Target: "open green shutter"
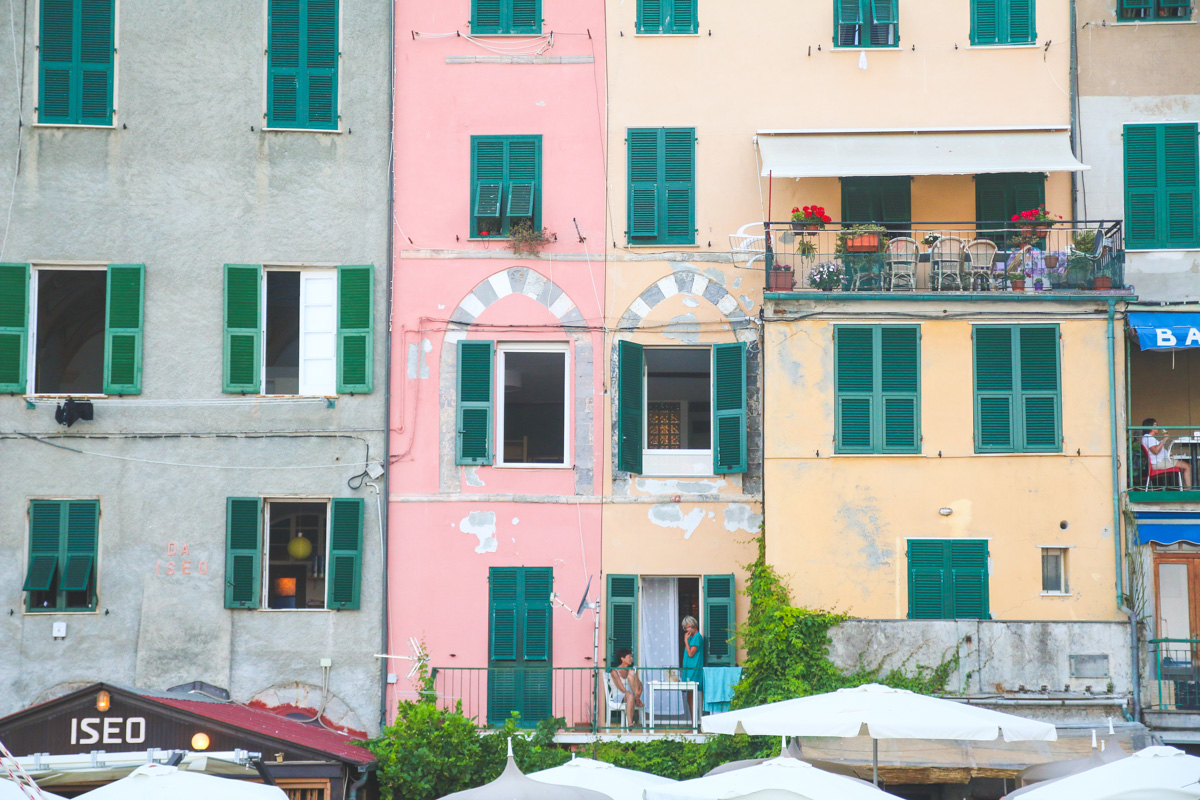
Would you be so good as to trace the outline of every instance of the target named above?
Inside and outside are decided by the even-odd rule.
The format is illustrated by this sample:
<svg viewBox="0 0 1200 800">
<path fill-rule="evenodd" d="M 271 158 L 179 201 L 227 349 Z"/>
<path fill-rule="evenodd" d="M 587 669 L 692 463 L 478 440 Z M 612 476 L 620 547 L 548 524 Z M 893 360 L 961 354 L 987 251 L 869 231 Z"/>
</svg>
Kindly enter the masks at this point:
<svg viewBox="0 0 1200 800">
<path fill-rule="evenodd" d="M 920 452 L 919 407 L 919 328 L 907 326 L 882 326 L 880 330 L 880 363 L 882 416 L 882 452 Z"/>
<path fill-rule="evenodd" d="M 552 568 L 536 567 L 528 567 L 523 569 L 523 595 L 525 610 L 522 621 L 522 656 L 525 662 L 536 661 L 549 662 L 552 651 L 552 611 L 551 594 L 553 590 L 553 572 Z"/>
<path fill-rule="evenodd" d="M 637 32 L 642 33 L 663 33 L 663 0 L 637 0 Z M 669 3 L 673 0 L 664 0 Z"/>
<path fill-rule="evenodd" d="M 872 453 L 876 446 L 873 428 L 876 401 L 874 335 L 876 329 L 868 326 L 838 326 L 834 328 L 835 348 L 835 451 L 839 453 Z"/>
<path fill-rule="evenodd" d="M 951 599 L 948 592 L 946 569 L 946 542 L 938 540 L 909 540 L 907 549 L 908 569 L 909 619 L 948 619 L 953 611 L 950 607 Z"/>
<path fill-rule="evenodd" d="M 304 34 L 305 52 L 304 77 L 305 103 L 304 127 L 315 129 L 336 129 L 338 125 L 337 105 L 338 31 L 338 0 L 305 0 Z"/>
<path fill-rule="evenodd" d="M 91 588 L 94 576 L 94 566 L 96 561 L 99 511 L 99 503 L 95 500 L 83 500 L 66 502 L 65 539 L 65 561 L 62 572 L 62 580 L 59 588 L 63 591 L 86 592 Z"/>
<path fill-rule="evenodd" d="M 959 619 L 989 619 L 988 553 L 986 540 L 956 540 L 944 542 L 948 550 L 948 570 L 950 578 L 950 588 L 953 611 L 952 617 Z"/>
<path fill-rule="evenodd" d="M 89 125 L 111 125 L 113 105 L 114 17 L 114 0 L 80 0 L 79 77 L 79 123 Z"/>
<path fill-rule="evenodd" d="M 1017 412 L 1014 381 L 1013 332 L 1011 328 L 1002 326 L 977 326 L 973 328 L 974 358 L 975 452 L 1013 452 L 1016 442 L 1014 417 Z"/>
<path fill-rule="evenodd" d="M 1124 130 L 1125 214 L 1126 234 L 1126 246 L 1132 249 L 1161 247 L 1165 238 L 1159 225 L 1161 197 L 1158 190 L 1160 169 L 1161 143 L 1158 126 L 1146 125 L 1125 125 Z"/>
<path fill-rule="evenodd" d="M 510 185 L 509 199 L 506 214 L 509 219 L 528 218 L 533 216 L 534 181 L 512 181 Z"/>
<path fill-rule="evenodd" d="M 713 345 L 712 405 L 714 434 L 713 443 L 714 474 L 745 472 L 747 468 L 747 423 L 746 344 L 738 343 Z"/>
<path fill-rule="evenodd" d="M 50 590 L 57 570 L 64 520 L 65 502 L 59 501 L 31 500 L 29 509 L 30 541 L 30 557 L 25 581 L 21 590 L 26 592 L 35 591 L 42 592 Z"/>
<path fill-rule="evenodd" d="M 358 609 L 360 605 L 363 546 L 364 503 L 361 498 L 336 498 L 331 501 L 330 537 L 327 588 L 327 609 Z"/>
<path fill-rule="evenodd" d="M 342 393 L 369 393 L 373 389 L 373 267 L 369 265 L 343 265 L 338 267 L 338 369 L 337 392 Z"/>
<path fill-rule="evenodd" d="M 493 460 L 492 448 L 493 382 L 495 343 L 491 341 L 462 341 L 458 342 L 458 379 L 456 464 L 469 465 L 490 465 Z"/>
<path fill-rule="evenodd" d="M 837 23 L 840 25 L 851 25 L 863 23 L 860 0 L 835 0 L 835 8 L 837 15 Z"/>
<path fill-rule="evenodd" d="M 502 0 L 472 0 L 472 13 L 470 27 L 473 34 L 498 34 L 503 33 L 501 15 Z"/>
<path fill-rule="evenodd" d="M 223 391 L 229 393 L 260 392 L 261 338 L 260 314 L 261 310 L 262 265 L 243 265 L 225 264 L 225 285 L 223 383 Z"/>
<path fill-rule="evenodd" d="M 262 497 L 229 497 L 227 501 L 227 531 L 225 573 L 225 608 L 255 609 L 260 608 L 262 539 Z"/>
<path fill-rule="evenodd" d="M 140 264 L 113 265 L 107 269 L 107 290 L 103 393 L 108 394 L 141 394 L 144 291 L 144 266 Z"/>
<path fill-rule="evenodd" d="M 21 393 L 26 391 L 26 367 L 28 343 L 28 317 L 30 270 L 29 264 L 19 264 L 6 263 L 0 265 L 0 392 Z"/>
<path fill-rule="evenodd" d="M 301 47 L 302 37 L 301 0 L 268 0 L 268 102 L 267 125 L 273 128 L 290 128 L 301 127 L 303 123 L 300 106 L 301 96 L 300 80 L 303 69 Z"/>
<path fill-rule="evenodd" d="M 76 31 L 75 0 L 42 0 L 39 15 L 40 38 L 38 51 L 39 57 L 38 121 L 42 123 L 77 123 L 78 91 L 76 77 L 79 71 L 76 56 Z"/>
<path fill-rule="evenodd" d="M 897 0 L 872 0 L 872 4 L 873 22 L 878 25 L 896 23 L 898 20 L 898 15 Z"/>
<path fill-rule="evenodd" d="M 660 129 L 630 129 L 627 134 L 628 142 L 629 189 L 628 204 L 628 234 L 630 238 L 652 238 L 660 236 L 658 202 L 660 179 Z"/>
<path fill-rule="evenodd" d="M 628 649 L 635 653 L 635 664 L 637 660 L 638 594 L 638 576 L 626 574 L 611 574 L 607 576 L 606 609 L 606 631 L 607 647 L 606 664 L 609 669 L 615 668 L 617 665 L 616 652 L 622 649 Z"/>
<path fill-rule="evenodd" d="M 970 36 L 972 45 L 980 45 L 995 44 L 1000 42 L 1000 11 L 1003 0 L 971 0 L 971 27 Z"/>
<path fill-rule="evenodd" d="M 1027 326 L 1016 328 L 1019 351 L 1019 381 L 1020 401 L 1019 406 L 1022 436 L 1022 450 L 1029 452 L 1060 452 L 1062 448 L 1058 332 L 1055 326 Z"/>
<path fill-rule="evenodd" d="M 509 32 L 515 34 L 538 34 L 542 33 L 541 0 L 511 0 L 511 23 L 509 27 Z"/>
<path fill-rule="evenodd" d="M 695 240 L 695 129 L 666 129 L 663 136 L 663 158 L 665 202 L 665 226 L 666 242 L 677 244 L 692 244 Z"/>
<path fill-rule="evenodd" d="M 489 660 L 494 661 L 515 661 L 517 657 L 517 615 L 518 595 L 521 569 L 512 567 L 500 568 L 495 567 L 489 569 Z"/>
<path fill-rule="evenodd" d="M 617 406 L 618 456 L 618 469 L 637 474 L 643 471 L 644 427 L 644 355 L 642 345 L 621 340 L 618 344 L 618 374 L 617 378 L 618 392 Z"/>
<path fill-rule="evenodd" d="M 735 582 L 733 573 L 724 575 L 705 575 L 703 581 L 705 658 L 705 666 L 734 666 L 737 644 L 733 641 L 735 629 Z"/>
<path fill-rule="evenodd" d="M 1165 243 L 1168 247 L 1187 248 L 1200 246 L 1200 188 L 1198 184 L 1198 128 L 1197 123 L 1162 125 L 1163 203 L 1163 229 L 1165 233 Z"/>
</svg>

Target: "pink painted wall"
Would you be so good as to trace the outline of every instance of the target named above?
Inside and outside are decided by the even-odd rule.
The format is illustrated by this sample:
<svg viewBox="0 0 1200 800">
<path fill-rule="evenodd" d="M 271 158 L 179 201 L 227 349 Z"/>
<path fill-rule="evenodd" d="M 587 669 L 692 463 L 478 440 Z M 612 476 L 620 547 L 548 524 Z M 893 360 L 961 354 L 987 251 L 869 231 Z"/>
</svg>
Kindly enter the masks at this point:
<svg viewBox="0 0 1200 800">
<path fill-rule="evenodd" d="M 395 235 L 390 497 L 389 544 L 390 654 L 407 654 L 410 635 L 424 641 L 433 665 L 449 680 L 454 667 L 487 667 L 489 567 L 553 566 L 555 591 L 574 608 L 591 573 L 594 598 L 600 589 L 600 506 L 587 497 L 600 494 L 608 441 L 595 410 L 601 406 L 607 367 L 600 328 L 603 317 L 605 191 L 604 0 L 543 4 L 543 31 L 555 31 L 552 41 L 521 48 L 533 37 L 439 38 L 412 34 L 469 33 L 470 0 L 397 0 L 395 120 Z M 454 468 L 451 432 L 454 417 L 453 374 L 442 375 L 443 349 L 456 347 L 444 339 L 451 316 L 481 282 L 518 266 L 558 286 L 583 318 L 570 335 L 547 305 L 520 293 L 499 298 L 476 318 L 464 336 L 501 342 L 568 341 L 570 351 L 572 429 L 569 438 L 573 468 Z M 559 237 L 536 259 L 515 259 L 501 241 L 469 241 L 471 135 L 542 135 L 542 224 Z M 577 620 L 560 607 L 554 611 L 553 665 L 590 667 L 593 631 L 590 612 Z M 485 714 L 486 677 L 480 671 L 442 689 L 462 696 L 468 713 Z M 530 52 L 549 44 L 537 57 L 547 63 L 447 63 L 447 58 L 493 58 L 492 48 Z M 393 660 L 391 670 L 401 676 L 388 699 L 393 716 L 397 700 L 412 699 L 414 687 L 404 677 L 410 662 Z M 471 531 L 471 514 L 495 515 L 495 546 Z M 585 426 L 591 453 L 576 452 L 575 426 Z M 580 356 L 593 360 L 588 379 L 574 379 Z M 580 490 L 578 474 L 595 476 L 588 491 Z M 577 396 L 587 407 L 582 415 L 575 413 Z M 516 494 L 531 502 L 510 502 Z"/>
</svg>

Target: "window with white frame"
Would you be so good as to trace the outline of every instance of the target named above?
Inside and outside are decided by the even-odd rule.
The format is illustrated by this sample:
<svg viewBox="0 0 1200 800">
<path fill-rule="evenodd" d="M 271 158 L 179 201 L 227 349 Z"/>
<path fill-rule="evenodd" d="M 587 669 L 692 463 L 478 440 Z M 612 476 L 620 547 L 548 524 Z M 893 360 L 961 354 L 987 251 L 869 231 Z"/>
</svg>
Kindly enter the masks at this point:
<svg viewBox="0 0 1200 800">
<path fill-rule="evenodd" d="M 1067 578 L 1067 549 L 1060 547 L 1041 547 L 1042 578 L 1042 594 L 1065 594 L 1069 593 Z"/>
<path fill-rule="evenodd" d="M 499 466 L 565 466 L 569 464 L 568 425 L 569 371 L 566 344 L 502 343 L 497 346 L 497 375 L 503 380 L 503 391 L 498 392 L 497 419 Z"/>
<path fill-rule="evenodd" d="M 333 395 L 336 391 L 336 269 L 289 270 L 266 268 L 265 273 L 263 376 L 263 393 L 270 395 Z"/>
<path fill-rule="evenodd" d="M 658 472 L 672 473 L 677 471 L 710 473 L 712 468 L 712 349 L 707 348 L 645 348 L 646 423 L 644 459 L 646 475 Z"/>
</svg>

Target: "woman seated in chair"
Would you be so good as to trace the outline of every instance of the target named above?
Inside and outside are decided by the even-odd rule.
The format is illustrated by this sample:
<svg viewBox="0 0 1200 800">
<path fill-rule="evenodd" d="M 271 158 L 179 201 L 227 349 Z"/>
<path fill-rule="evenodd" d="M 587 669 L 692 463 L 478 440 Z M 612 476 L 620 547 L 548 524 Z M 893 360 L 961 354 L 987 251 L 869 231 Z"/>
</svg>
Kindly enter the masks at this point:
<svg viewBox="0 0 1200 800">
<path fill-rule="evenodd" d="M 632 724 L 635 718 L 634 713 L 635 708 L 641 708 L 645 705 L 641 699 L 643 687 L 634 665 L 634 657 L 632 651 L 627 648 L 622 648 L 616 652 L 617 666 L 610 673 L 612 681 L 616 694 L 614 699 L 619 699 L 623 695 L 626 707 L 627 723 Z"/>
<path fill-rule="evenodd" d="M 1158 428 L 1156 419 L 1148 418 L 1143 421 L 1142 427 L 1145 431 L 1141 441 L 1142 445 L 1149 454 L 1150 468 L 1156 472 L 1178 468 L 1180 472 L 1183 487 L 1191 487 L 1191 464 L 1185 461 L 1178 461 L 1170 456 L 1171 438 L 1166 432 Z"/>
</svg>

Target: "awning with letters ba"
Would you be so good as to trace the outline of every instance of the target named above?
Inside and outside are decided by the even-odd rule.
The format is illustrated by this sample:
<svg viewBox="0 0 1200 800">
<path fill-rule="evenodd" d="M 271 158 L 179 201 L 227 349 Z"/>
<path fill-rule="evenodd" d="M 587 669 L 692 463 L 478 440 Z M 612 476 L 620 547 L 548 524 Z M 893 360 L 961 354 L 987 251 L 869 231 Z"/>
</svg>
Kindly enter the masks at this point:
<svg viewBox="0 0 1200 800">
<path fill-rule="evenodd" d="M 1136 336 L 1141 351 L 1154 350 L 1162 351 L 1200 348 L 1200 312 L 1159 312 L 1129 312 L 1127 316 L 1128 327 Z"/>
<path fill-rule="evenodd" d="M 1200 513 L 1192 512 L 1137 512 L 1137 544 L 1157 543 L 1165 545 L 1185 542 L 1200 545 Z"/>
</svg>

